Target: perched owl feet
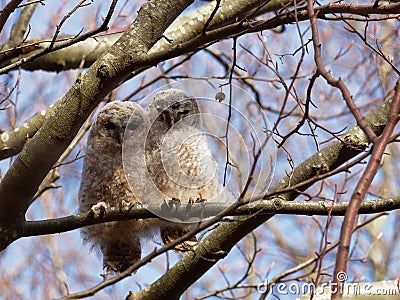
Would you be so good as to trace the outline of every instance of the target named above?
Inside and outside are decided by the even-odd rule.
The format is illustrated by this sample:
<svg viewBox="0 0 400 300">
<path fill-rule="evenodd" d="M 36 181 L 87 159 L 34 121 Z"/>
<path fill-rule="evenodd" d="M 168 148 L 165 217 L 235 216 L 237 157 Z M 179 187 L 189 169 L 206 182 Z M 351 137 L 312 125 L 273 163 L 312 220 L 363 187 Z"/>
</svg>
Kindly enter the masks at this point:
<svg viewBox="0 0 400 300">
<path fill-rule="evenodd" d="M 199 197 L 194 200 L 193 198 L 189 198 L 188 203 L 188 205 L 193 204 L 199 203 L 203 203 L 207 201 L 208 200 L 201 197 Z"/>
<path fill-rule="evenodd" d="M 161 209 L 163 210 L 165 209 L 170 211 L 175 208 L 176 210 L 180 207 L 180 203 L 181 203 L 180 199 L 176 198 L 172 197 L 174 198 L 165 198 L 163 203 L 161 205 Z"/>
<path fill-rule="evenodd" d="M 208 200 L 201 197 L 199 199 L 198 197 L 195 201 L 195 203 L 204 203 Z"/>
<path fill-rule="evenodd" d="M 197 204 L 201 204 L 201 207 L 203 207 L 207 200 L 203 198 L 201 196 L 195 199 L 194 199 L 190 197 L 188 200 L 188 203 L 186 204 L 185 211 L 185 217 L 184 219 L 186 220 L 196 216 L 197 215 L 193 216 L 193 213 L 197 214 L 194 208 L 194 206 Z M 202 213 L 201 212 L 200 218 L 202 219 L 203 217 Z"/>
<path fill-rule="evenodd" d="M 104 216 L 105 214 L 106 209 L 108 208 L 107 204 L 103 201 L 101 201 L 91 207 L 90 211 L 95 217 Z"/>
<path fill-rule="evenodd" d="M 103 278 L 103 281 L 105 281 L 114 275 L 116 272 L 113 271 L 108 269 L 105 269 L 102 274 L 99 275 Z"/>
<path fill-rule="evenodd" d="M 140 206 L 138 204 L 131 201 L 127 201 L 123 200 L 122 201 L 119 208 L 120 208 L 120 211 L 129 211 L 136 206 L 136 207 Z"/>
</svg>

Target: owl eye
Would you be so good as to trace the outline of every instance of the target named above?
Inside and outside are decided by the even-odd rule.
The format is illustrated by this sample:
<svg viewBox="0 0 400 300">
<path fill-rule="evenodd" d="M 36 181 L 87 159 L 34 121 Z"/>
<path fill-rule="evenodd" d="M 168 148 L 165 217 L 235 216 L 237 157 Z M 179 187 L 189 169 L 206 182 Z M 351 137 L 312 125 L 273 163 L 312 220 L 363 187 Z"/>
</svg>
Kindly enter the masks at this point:
<svg viewBox="0 0 400 300">
<path fill-rule="evenodd" d="M 117 127 L 114 123 L 110 122 L 106 123 L 105 122 L 104 126 L 106 129 L 111 130 L 115 130 Z"/>
<path fill-rule="evenodd" d="M 171 107 L 174 111 L 175 110 L 179 109 L 180 105 L 180 103 L 175 103 L 171 105 Z"/>
<path fill-rule="evenodd" d="M 191 110 L 188 109 L 184 110 L 178 113 L 180 115 L 186 115 L 190 113 L 190 111 Z"/>
<path fill-rule="evenodd" d="M 132 130 L 132 131 L 136 130 L 139 126 L 139 124 L 134 122 L 130 122 L 127 127 L 129 129 L 127 130 Z"/>
</svg>

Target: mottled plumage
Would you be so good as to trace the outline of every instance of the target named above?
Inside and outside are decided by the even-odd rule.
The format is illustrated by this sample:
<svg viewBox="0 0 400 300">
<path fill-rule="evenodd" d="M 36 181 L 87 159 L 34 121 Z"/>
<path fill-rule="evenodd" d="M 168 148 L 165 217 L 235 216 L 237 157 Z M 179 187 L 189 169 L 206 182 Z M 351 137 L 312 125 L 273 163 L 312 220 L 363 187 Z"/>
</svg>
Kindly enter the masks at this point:
<svg viewBox="0 0 400 300">
<path fill-rule="evenodd" d="M 201 121 L 198 105 L 195 99 L 187 96 L 180 90 L 171 89 L 157 93 L 145 112 L 138 104 L 130 102 L 112 102 L 101 109 L 92 125 L 88 139 L 79 194 L 79 206 L 80 212 L 92 211 L 96 213 L 101 207 L 116 208 L 148 203 L 163 204 L 166 198 L 173 198 L 185 203 L 192 199 L 226 201 L 233 198 L 230 192 L 223 188 L 218 179 L 217 166 L 213 159 L 204 133 L 201 132 Z M 149 219 L 112 222 L 82 228 L 82 236 L 92 247 L 100 250 L 103 255 L 103 265 L 108 271 L 121 272 L 125 270 L 141 258 L 141 239 L 153 233 L 156 228 L 160 230 L 162 241 L 167 244 L 183 235 L 192 227 L 188 223 L 176 223 L 161 219 Z M 174 249 L 182 251 L 193 249 L 198 243 L 195 236 L 179 245 Z"/>
<path fill-rule="evenodd" d="M 219 201 L 225 201 L 232 200 L 232 194 L 223 187 L 218 178 L 217 166 L 211 154 L 205 133 L 201 131 L 201 119 L 197 101 L 192 97 L 187 96 L 182 91 L 175 89 L 169 89 L 156 94 L 155 98 L 147 107 L 151 124 L 148 138 L 146 142 L 146 153 L 148 164 L 150 176 L 157 187 L 167 198 L 175 198 L 185 204 L 191 199 L 201 199 Z M 161 235 L 164 243 L 174 240 L 189 230 L 188 225 L 172 223 L 167 227 L 161 229 Z M 179 249 L 186 250 L 194 246 L 196 242 L 195 236 L 190 241 L 180 245 Z"/>
<path fill-rule="evenodd" d="M 116 102 L 108 103 L 98 114 L 92 126 L 88 139 L 79 194 L 79 206 L 80 212 L 86 212 L 97 207 L 105 206 L 109 208 L 139 203 L 135 196 L 129 187 L 125 175 L 122 160 L 122 146 L 124 133 L 130 118 L 129 128 L 131 133 L 137 136 L 136 142 L 130 145 L 138 160 L 144 157 L 143 143 L 149 126 L 147 114 L 140 106 L 132 102 Z M 94 248 L 99 248 L 103 255 L 103 263 L 105 269 L 117 272 L 123 271 L 141 258 L 141 250 L 140 239 L 148 228 L 142 220 L 131 220 L 120 222 L 111 222 L 82 228 L 82 235 L 85 241 L 89 242 Z"/>
</svg>

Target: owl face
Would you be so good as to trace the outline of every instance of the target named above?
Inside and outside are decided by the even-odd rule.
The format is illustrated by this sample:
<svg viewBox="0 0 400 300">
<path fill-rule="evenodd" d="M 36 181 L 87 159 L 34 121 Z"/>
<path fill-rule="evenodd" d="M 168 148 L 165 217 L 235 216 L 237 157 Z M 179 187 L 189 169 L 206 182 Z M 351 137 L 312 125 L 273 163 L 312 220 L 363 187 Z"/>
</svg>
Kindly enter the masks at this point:
<svg viewBox="0 0 400 300">
<path fill-rule="evenodd" d="M 159 117 L 161 121 L 166 123 L 168 127 L 173 127 L 177 123 L 185 118 L 191 114 L 195 111 L 198 111 L 197 104 L 196 102 L 190 99 L 191 100 L 185 100 L 177 102 L 173 102 L 169 107 L 165 102 L 166 107 L 165 109 L 163 104 L 161 107 L 157 107 L 157 111 L 159 112 Z"/>
<path fill-rule="evenodd" d="M 171 128 L 180 121 L 186 119 L 185 122 L 188 125 L 195 126 L 199 125 L 199 116 L 194 116 L 199 114 L 199 107 L 195 98 L 185 95 L 182 91 L 174 89 L 170 89 L 168 90 L 159 92 L 155 97 L 153 102 L 151 102 L 147 109 L 152 120 L 156 126 L 165 129 L 169 129 Z M 189 118 L 186 118 L 190 115 L 194 115 Z"/>
<path fill-rule="evenodd" d="M 122 145 L 123 140 L 126 129 L 128 129 L 130 134 L 142 134 L 146 133 L 146 128 L 147 122 L 144 110 L 140 106 L 135 103 L 129 102 L 121 102 L 115 103 L 113 102 L 106 105 L 98 114 L 94 123 L 93 122 L 91 133 L 93 138 L 101 139 L 103 141 L 116 142 L 120 145 Z"/>
</svg>

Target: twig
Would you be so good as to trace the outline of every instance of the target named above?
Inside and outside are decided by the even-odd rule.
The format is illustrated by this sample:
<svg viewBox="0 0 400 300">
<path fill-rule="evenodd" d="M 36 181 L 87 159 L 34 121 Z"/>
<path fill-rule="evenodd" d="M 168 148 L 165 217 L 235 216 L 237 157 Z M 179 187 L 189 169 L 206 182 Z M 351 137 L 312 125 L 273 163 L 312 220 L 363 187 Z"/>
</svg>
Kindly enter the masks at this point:
<svg viewBox="0 0 400 300">
<path fill-rule="evenodd" d="M 330 86 L 337 88 L 341 91 L 343 99 L 344 99 L 348 107 L 356 119 L 357 123 L 360 127 L 367 135 L 370 141 L 374 141 L 377 137 L 371 128 L 366 122 L 357 106 L 356 106 L 348 89 L 344 82 L 340 79 L 335 79 L 326 69 L 322 61 L 321 46 L 319 39 L 319 36 L 317 24 L 317 15 L 314 9 L 312 0 L 308 0 L 307 9 L 310 20 L 310 24 L 312 32 L 313 45 L 314 51 L 314 59 L 318 70 L 321 75 L 327 82 Z"/>
<path fill-rule="evenodd" d="M 268 294 L 274 284 L 282 281 L 282 279 L 299 271 L 305 269 L 310 266 L 318 262 L 320 256 L 318 253 L 316 256 L 305 261 L 292 268 L 288 269 L 274 277 L 272 280 L 268 280 L 268 283 L 264 283 L 267 285 L 265 291 L 259 299 L 260 300 L 264 300 Z M 387 215 L 384 213 L 376 215 L 359 224 L 354 228 L 354 232 L 376 220 L 381 217 Z M 339 245 L 339 240 L 334 243 L 330 244 L 330 246 L 325 249 L 325 254 L 329 253 Z"/>
</svg>

